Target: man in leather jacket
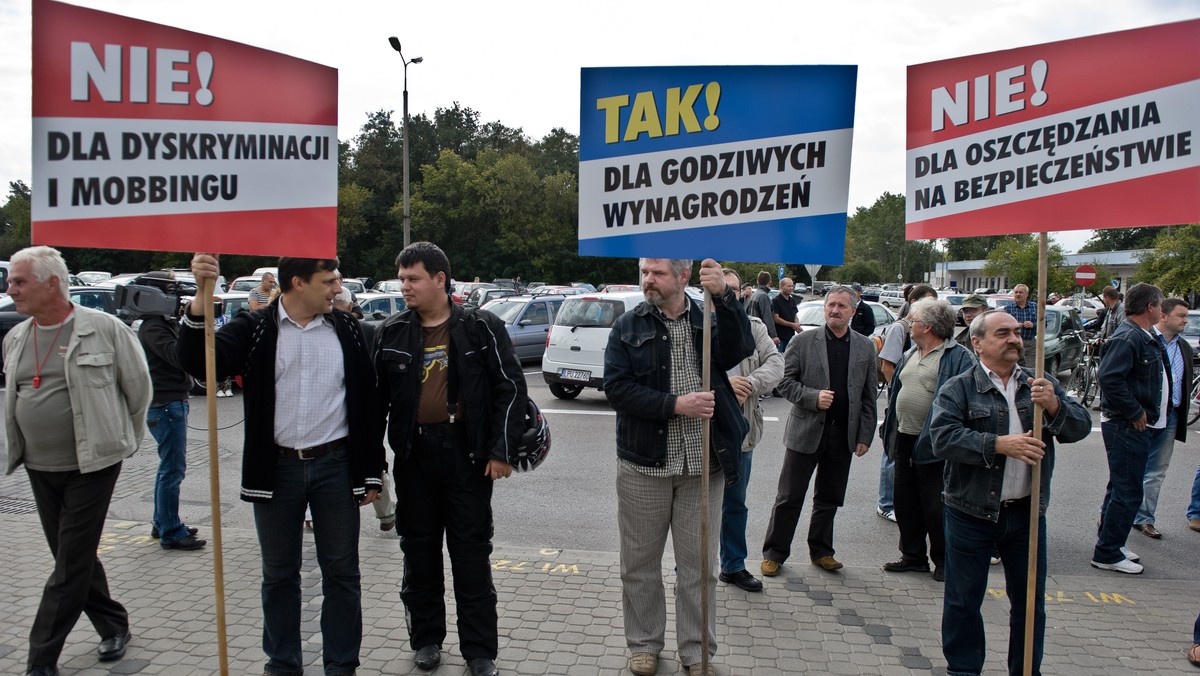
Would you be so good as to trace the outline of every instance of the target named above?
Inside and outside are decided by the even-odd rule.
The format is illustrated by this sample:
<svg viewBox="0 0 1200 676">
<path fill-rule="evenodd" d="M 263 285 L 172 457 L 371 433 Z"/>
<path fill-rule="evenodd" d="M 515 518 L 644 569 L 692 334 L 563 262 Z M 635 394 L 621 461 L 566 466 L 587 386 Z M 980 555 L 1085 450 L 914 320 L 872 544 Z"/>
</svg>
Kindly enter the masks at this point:
<svg viewBox="0 0 1200 676">
<path fill-rule="evenodd" d="M 497 596 L 492 580 L 490 560 L 493 525 L 491 503 L 494 481 L 511 475 L 510 457 L 523 431 L 527 400 L 524 376 L 503 322 L 486 310 L 465 311 L 451 300 L 451 266 L 445 252 L 430 242 L 415 242 L 398 254 L 397 263 L 407 309 L 388 318 L 378 330 L 374 361 L 378 379 L 378 416 L 387 422 L 387 438 L 395 454 L 394 476 L 397 493 L 397 529 L 405 559 L 401 596 L 406 609 L 410 642 L 418 668 L 431 671 L 441 663 L 441 645 L 446 635 L 442 543 L 445 538 L 452 565 L 460 648 L 473 676 L 497 674 L 498 633 Z"/>
</svg>

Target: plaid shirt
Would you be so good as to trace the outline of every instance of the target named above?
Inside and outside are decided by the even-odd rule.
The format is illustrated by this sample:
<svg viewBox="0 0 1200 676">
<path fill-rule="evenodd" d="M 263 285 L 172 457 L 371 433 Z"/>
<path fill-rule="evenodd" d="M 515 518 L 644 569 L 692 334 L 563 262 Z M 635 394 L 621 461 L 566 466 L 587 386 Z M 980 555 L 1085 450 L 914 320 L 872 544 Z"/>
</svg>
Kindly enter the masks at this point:
<svg viewBox="0 0 1200 676">
<path fill-rule="evenodd" d="M 693 475 L 700 475 L 702 466 L 702 420 L 676 414 L 668 422 L 667 455 L 666 464 L 662 467 L 649 467 L 622 460 L 625 465 L 648 476 L 663 477 Z M 656 307 L 655 315 L 663 321 L 669 333 L 671 346 L 671 393 L 677 395 L 701 391 L 703 382 L 699 370 L 692 328 L 688 312 L 682 313 L 678 319 L 669 319 Z"/>
<path fill-rule="evenodd" d="M 1031 322 L 1033 328 L 1021 328 L 1021 336 L 1023 340 L 1032 340 L 1036 338 L 1037 330 L 1037 321 L 1038 309 L 1035 302 L 1031 300 L 1027 300 L 1025 308 L 1020 308 L 1014 303 L 1006 307 L 1006 311 L 1016 319 L 1018 323 Z"/>
</svg>

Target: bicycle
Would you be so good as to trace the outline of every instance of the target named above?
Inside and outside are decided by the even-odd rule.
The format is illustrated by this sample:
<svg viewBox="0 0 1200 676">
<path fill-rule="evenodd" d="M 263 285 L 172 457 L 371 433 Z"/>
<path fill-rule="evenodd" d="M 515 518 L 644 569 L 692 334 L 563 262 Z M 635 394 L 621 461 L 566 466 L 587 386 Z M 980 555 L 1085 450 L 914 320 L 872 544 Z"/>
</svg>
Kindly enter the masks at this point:
<svg viewBox="0 0 1200 676">
<path fill-rule="evenodd" d="M 1193 379 L 1189 396 L 1191 403 L 1191 408 L 1188 420 L 1186 425 L 1190 426 L 1200 420 L 1200 374 L 1197 374 Z"/>
<path fill-rule="evenodd" d="M 1098 368 L 1100 360 L 1100 350 L 1101 342 L 1098 338 L 1088 342 L 1082 360 L 1073 371 L 1068 383 L 1068 390 L 1073 392 L 1083 406 L 1090 407 L 1098 394 Z M 1196 387 L 1192 387 L 1195 395 Z"/>
</svg>

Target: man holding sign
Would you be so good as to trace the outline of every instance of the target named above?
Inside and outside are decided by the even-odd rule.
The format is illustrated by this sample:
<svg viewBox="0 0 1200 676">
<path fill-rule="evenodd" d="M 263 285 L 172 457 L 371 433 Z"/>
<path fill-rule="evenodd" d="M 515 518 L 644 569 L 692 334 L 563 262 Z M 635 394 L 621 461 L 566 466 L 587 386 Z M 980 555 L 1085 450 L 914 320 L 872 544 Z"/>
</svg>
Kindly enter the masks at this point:
<svg viewBox="0 0 1200 676">
<path fill-rule="evenodd" d="M 703 311 L 684 294 L 691 271 L 691 260 L 641 258 L 641 286 L 647 300 L 616 320 L 605 353 L 605 393 L 617 413 L 617 488 L 623 610 L 626 638 L 631 654 L 629 669 L 638 676 L 654 675 L 664 643 L 666 616 L 661 557 L 669 530 L 672 534 L 678 569 L 676 592 L 676 631 L 680 660 L 693 676 L 702 675 L 701 633 L 708 631 L 709 658 L 716 652 L 715 575 L 707 582 L 708 617 L 701 615 L 702 559 L 716 560 L 718 537 L 709 536 L 707 551 L 700 551 L 701 512 L 706 509 L 710 525 L 720 523 L 723 484 L 737 481 L 740 449 L 749 427 L 726 374 L 754 352 L 754 341 L 746 315 L 715 260 L 705 259 L 701 265 L 701 284 L 714 298 L 716 322 L 712 337 L 712 391 L 702 392 Z M 713 420 L 711 452 L 719 464 L 702 478 L 702 426 L 705 419 Z M 709 504 L 701 504 L 703 481 L 709 481 Z"/>
<path fill-rule="evenodd" d="M 215 335 L 216 379 L 242 374 L 244 383 L 245 427 L 241 497 L 253 505 L 262 558 L 263 648 L 268 658 L 266 675 L 297 676 L 303 673 L 301 626 L 301 569 L 305 508 L 311 506 L 317 557 L 321 569 L 323 598 L 321 620 L 325 675 L 352 675 L 358 667 L 362 625 L 359 559 L 359 507 L 377 499 L 385 464 L 371 405 L 376 380 L 365 338 L 355 317 L 333 307 L 332 299 L 340 289 L 337 259 L 284 258 L 278 264 L 281 295 L 264 309 L 240 313 Z M 182 366 L 196 378 L 205 375 L 204 321 L 193 302 L 185 314 L 177 348 Z M 191 267 L 197 283 L 217 279 L 219 271 L 215 256 L 196 253 Z"/>
</svg>

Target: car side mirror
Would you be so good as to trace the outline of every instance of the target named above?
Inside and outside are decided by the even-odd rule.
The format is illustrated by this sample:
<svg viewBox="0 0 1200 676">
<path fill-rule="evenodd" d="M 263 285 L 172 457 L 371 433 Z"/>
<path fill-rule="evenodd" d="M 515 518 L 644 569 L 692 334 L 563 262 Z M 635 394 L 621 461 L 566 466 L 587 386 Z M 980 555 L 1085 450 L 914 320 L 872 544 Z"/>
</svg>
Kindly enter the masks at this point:
<svg viewBox="0 0 1200 676">
<path fill-rule="evenodd" d="M 519 327 L 520 326 L 529 326 L 533 324 L 532 320 L 528 319 L 523 319 L 518 322 Z"/>
</svg>

